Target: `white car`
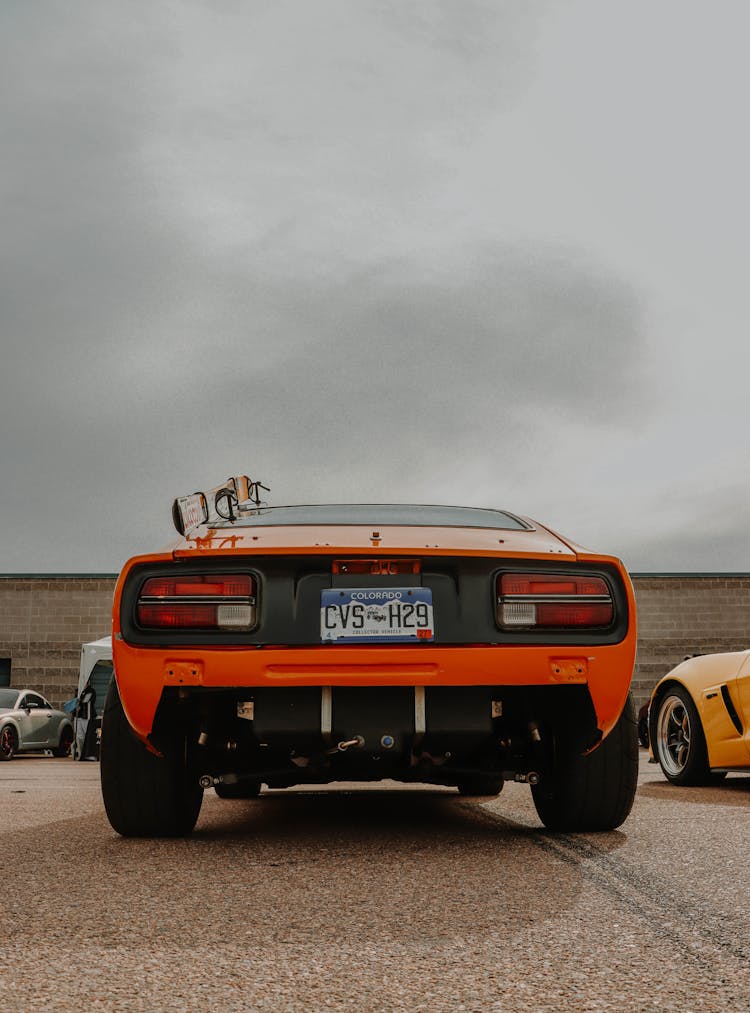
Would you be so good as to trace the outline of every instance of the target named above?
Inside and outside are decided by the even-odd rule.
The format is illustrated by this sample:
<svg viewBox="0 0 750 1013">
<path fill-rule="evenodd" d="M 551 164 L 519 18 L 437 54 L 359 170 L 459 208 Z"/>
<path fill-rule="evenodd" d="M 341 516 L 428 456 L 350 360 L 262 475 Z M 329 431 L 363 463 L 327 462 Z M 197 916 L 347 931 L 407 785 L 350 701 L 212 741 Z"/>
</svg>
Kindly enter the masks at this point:
<svg viewBox="0 0 750 1013">
<path fill-rule="evenodd" d="M 51 750 L 54 756 L 64 757 L 69 755 L 74 737 L 72 723 L 65 713 L 52 707 L 44 697 L 34 691 L 0 687 L 0 760 L 11 760 L 16 753 L 46 750 Z"/>
</svg>

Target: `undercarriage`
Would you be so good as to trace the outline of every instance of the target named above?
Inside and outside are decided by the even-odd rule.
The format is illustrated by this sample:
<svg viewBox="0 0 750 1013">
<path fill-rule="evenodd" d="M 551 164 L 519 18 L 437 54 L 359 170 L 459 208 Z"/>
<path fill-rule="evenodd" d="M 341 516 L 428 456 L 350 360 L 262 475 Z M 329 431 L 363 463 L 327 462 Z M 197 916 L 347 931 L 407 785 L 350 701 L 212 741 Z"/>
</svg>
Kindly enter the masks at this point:
<svg viewBox="0 0 750 1013">
<path fill-rule="evenodd" d="M 349 687 L 311 686 L 232 690 L 180 689 L 166 691 L 158 709 L 151 744 L 164 750 L 176 727 L 184 728 L 189 770 L 202 787 L 263 783 L 273 788 L 338 781 L 373 781 L 388 779 L 499 791 L 506 779 L 538 784 L 562 752 L 581 753 L 595 744 L 599 737 L 593 706 L 585 687 L 417 686 Z"/>
</svg>

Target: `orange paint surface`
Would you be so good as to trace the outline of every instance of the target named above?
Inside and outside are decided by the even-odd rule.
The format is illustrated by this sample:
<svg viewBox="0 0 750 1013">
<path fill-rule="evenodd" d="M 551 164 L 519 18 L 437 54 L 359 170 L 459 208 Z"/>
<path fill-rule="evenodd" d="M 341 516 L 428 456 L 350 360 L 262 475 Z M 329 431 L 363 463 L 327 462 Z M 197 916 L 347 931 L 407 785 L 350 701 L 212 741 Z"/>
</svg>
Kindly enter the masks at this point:
<svg viewBox="0 0 750 1013">
<path fill-rule="evenodd" d="M 113 605 L 113 639 L 114 665 L 124 709 L 136 733 L 144 739 L 149 734 L 163 689 L 167 686 L 245 687 L 295 685 L 389 686 L 400 685 L 466 685 L 549 686 L 587 683 L 601 731 L 606 735 L 616 723 L 628 694 L 636 650 L 636 611 L 632 585 L 621 561 L 573 547 L 537 523 L 532 531 L 456 528 L 380 527 L 377 554 L 390 557 L 401 552 L 423 558 L 447 555 L 585 562 L 611 564 L 619 570 L 626 588 L 630 626 L 622 642 L 589 648 L 565 644 L 525 645 L 444 645 L 431 643 L 409 645 L 221 646 L 167 648 L 130 646 L 121 639 L 119 619 L 122 591 L 132 566 L 188 558 L 289 554 L 294 556 L 344 554 L 373 556 L 372 530 L 364 526 L 235 528 L 201 532 L 176 544 L 170 551 L 136 557 L 126 564 L 117 583 Z"/>
</svg>

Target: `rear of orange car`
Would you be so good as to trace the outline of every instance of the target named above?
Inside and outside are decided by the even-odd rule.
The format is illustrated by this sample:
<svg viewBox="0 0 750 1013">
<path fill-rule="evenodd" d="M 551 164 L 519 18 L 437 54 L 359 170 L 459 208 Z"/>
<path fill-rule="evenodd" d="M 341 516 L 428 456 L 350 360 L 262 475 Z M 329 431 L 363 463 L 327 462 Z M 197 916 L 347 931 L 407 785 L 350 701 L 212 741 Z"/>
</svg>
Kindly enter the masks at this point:
<svg viewBox="0 0 750 1013">
<path fill-rule="evenodd" d="M 499 511 L 449 507 L 325 506 L 231 510 L 226 519 L 199 526 L 168 552 L 132 558 L 124 568 L 116 588 L 112 623 L 118 719 L 153 764 L 178 750 L 189 791 L 212 786 L 225 797 L 255 795 L 259 787 L 389 778 L 456 786 L 466 794 L 498 792 L 507 779 L 531 782 L 536 799 L 560 780 L 562 767 L 601 750 L 613 728 L 622 730 L 635 652 L 635 607 L 630 579 L 618 559 L 585 552 L 535 522 Z M 111 753 L 102 770 L 117 773 L 117 787 L 104 789 L 116 809 L 123 791 L 122 759 Z M 130 823 L 115 815 L 116 828 L 125 833 Z"/>
</svg>

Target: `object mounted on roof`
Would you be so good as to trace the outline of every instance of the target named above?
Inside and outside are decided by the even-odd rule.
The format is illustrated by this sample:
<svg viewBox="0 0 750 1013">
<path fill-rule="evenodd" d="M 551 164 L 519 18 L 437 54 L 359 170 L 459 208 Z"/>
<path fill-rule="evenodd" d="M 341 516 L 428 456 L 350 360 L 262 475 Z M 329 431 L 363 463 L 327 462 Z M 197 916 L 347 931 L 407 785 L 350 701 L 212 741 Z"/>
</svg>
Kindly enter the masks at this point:
<svg viewBox="0 0 750 1013">
<path fill-rule="evenodd" d="M 187 536 L 197 527 L 219 521 L 233 522 L 241 513 L 261 506 L 260 491 L 271 491 L 259 481 L 254 481 L 246 476 L 233 476 L 224 483 L 210 490 L 175 499 L 172 508 L 173 521 L 176 529 L 180 535 Z"/>
</svg>

